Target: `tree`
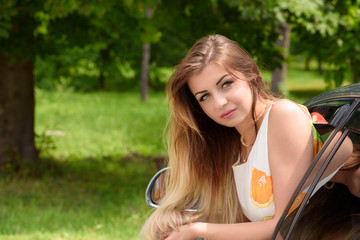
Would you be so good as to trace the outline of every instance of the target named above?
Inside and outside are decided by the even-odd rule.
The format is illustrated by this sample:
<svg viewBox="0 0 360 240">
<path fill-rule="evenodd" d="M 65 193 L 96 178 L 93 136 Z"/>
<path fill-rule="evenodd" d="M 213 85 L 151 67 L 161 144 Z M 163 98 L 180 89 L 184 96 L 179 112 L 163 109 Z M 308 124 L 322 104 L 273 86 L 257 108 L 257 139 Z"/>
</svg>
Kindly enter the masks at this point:
<svg viewBox="0 0 360 240">
<path fill-rule="evenodd" d="M 147 42 L 144 38 L 144 41 L 142 45 L 142 54 L 141 75 L 141 97 L 143 101 L 146 101 L 147 99 L 149 84 L 149 72 L 150 64 L 151 48 L 151 44 L 149 40 Z M 151 7 L 150 6 L 146 6 L 145 14 L 147 22 L 148 21 L 152 20 L 153 11 Z M 148 29 L 151 27 L 149 26 L 146 28 Z"/>
<path fill-rule="evenodd" d="M 327 34 L 332 34 L 337 24 L 338 19 L 336 15 L 323 11 L 329 4 L 323 0 L 305 0 L 301 1 L 293 0 L 285 0 L 267 1 L 257 0 L 253 1 L 247 0 L 242 2 L 229 0 L 230 3 L 238 6 L 240 14 L 245 18 L 256 18 L 266 19 L 275 25 L 278 33 L 278 37 L 277 39 L 278 45 L 277 49 L 280 54 L 273 56 L 274 60 L 270 66 L 273 71 L 272 87 L 271 88 L 275 93 L 279 93 L 279 83 L 284 83 L 286 74 L 286 64 L 290 38 L 286 37 L 290 34 L 290 29 L 296 30 L 300 28 L 304 29 L 305 32 L 319 32 L 323 36 Z"/>
<path fill-rule="evenodd" d="M 3 26 L 1 33 L 0 54 L 0 158 L 0 168 L 12 164 L 14 168 L 18 168 L 22 160 L 35 161 L 37 154 L 34 142 L 34 95 L 33 88 L 34 84 L 33 73 L 34 59 L 36 40 L 34 36 L 35 24 L 34 13 L 38 7 L 38 3 L 30 3 L 30 1 L 19 1 L 15 6 L 14 2 L 9 1 L 3 4 L 1 11 L 0 25 Z M 25 7 L 28 3 L 30 7 Z"/>
<path fill-rule="evenodd" d="M 153 15 L 160 1 L 158 0 L 133 0 L 135 1 L 128 0 L 125 4 L 129 11 L 129 15 L 137 19 L 140 27 L 140 37 L 142 45 L 142 48 L 140 84 L 141 99 L 145 101 L 147 100 L 149 85 L 149 79 L 151 56 L 151 44 L 159 41 L 161 37 L 161 34 L 158 30 L 156 21 L 153 21 Z"/>
<path fill-rule="evenodd" d="M 185 55 L 188 48 L 198 39 L 207 35 L 216 33 L 224 35 L 240 44 L 257 62 L 261 68 L 274 68 L 277 61 L 281 60 L 281 52 L 275 47 L 275 40 L 277 36 L 277 27 L 273 20 L 273 16 L 266 15 L 261 8 L 255 7 L 250 9 L 258 11 L 257 14 L 247 11 L 246 3 L 241 3 L 237 1 L 223 0 L 215 0 L 211 1 L 205 0 L 196 1 L 186 0 L 181 1 L 162 1 L 157 7 L 154 19 L 157 23 L 158 28 L 162 35 L 161 41 L 153 45 L 152 61 L 156 62 L 157 66 L 172 66 L 178 63 Z"/>
<path fill-rule="evenodd" d="M 50 0 L 46 1 L 38 0 L 34 1 L 28 0 L 5 0 L 1 2 L 0 15 L 0 73 L 1 77 L 0 82 L 0 124 L 0 166 L 4 166 L 8 162 L 12 164 L 16 162 L 20 164 L 26 160 L 36 163 L 37 155 L 34 143 L 34 57 L 44 57 L 57 54 L 62 51 L 76 47 L 86 48 L 98 51 L 99 77 L 100 88 L 105 86 L 106 65 L 113 59 L 114 55 L 121 56 L 132 55 L 131 60 L 136 63 L 137 55 L 133 52 L 141 52 L 140 48 L 136 48 L 140 42 L 140 28 L 138 28 L 138 19 L 127 13 L 128 6 L 123 2 L 95 0 L 90 1 L 74 0 Z"/>
<path fill-rule="evenodd" d="M 36 54 L 47 54 L 56 50 L 58 46 L 70 44 L 84 44 L 86 37 L 88 36 L 87 31 L 82 31 L 86 26 L 87 22 L 83 16 L 90 13 L 89 7 L 75 0 L 51 1 L 39 1 L 24 0 L 10 1 L 2 1 L 0 11 L 0 93 L 0 168 L 9 164 L 17 168 L 25 161 L 36 162 L 37 158 L 37 153 L 34 142 L 34 60 Z M 58 18 L 62 20 L 62 23 L 53 34 L 45 34 L 52 30 L 47 24 L 59 24 Z M 78 9 L 82 9 L 82 15 L 75 12 Z M 49 18 L 38 18 L 39 15 L 44 15 Z"/>
<path fill-rule="evenodd" d="M 360 0 L 345 0 L 341 1 L 339 0 L 337 1 L 331 1 L 327 4 L 333 5 L 328 8 L 333 6 L 332 10 L 339 14 L 339 26 L 336 32 L 332 37 L 334 42 L 335 40 L 337 44 L 335 52 L 328 51 L 329 56 L 333 55 L 329 60 L 335 67 L 334 73 L 332 77 L 337 85 L 340 85 L 343 81 L 345 77 L 345 73 L 348 69 L 351 73 L 352 82 L 356 84 L 359 80 L 360 72 L 360 11 Z M 336 77 L 340 76 L 340 78 Z"/>
<path fill-rule="evenodd" d="M 287 63 L 286 61 L 288 57 L 289 52 L 290 38 L 290 25 L 285 22 L 281 22 L 278 28 L 278 33 L 279 35 L 277 40 L 276 41 L 276 45 L 280 48 L 281 48 L 283 53 L 281 57 L 285 60 L 281 62 L 281 66 L 274 69 L 272 73 L 271 91 L 274 93 L 279 94 L 281 93 L 281 88 L 279 88 L 285 84 L 286 75 L 287 71 Z"/>
<path fill-rule="evenodd" d="M 313 17 L 310 24 L 306 25 L 297 25 L 294 29 L 296 36 L 294 44 L 293 52 L 297 54 L 304 54 L 310 58 L 315 58 L 319 63 L 319 70 L 322 70 L 321 63 L 324 62 L 328 64 L 325 70 L 325 79 L 329 88 L 340 86 L 345 78 L 347 72 L 351 72 L 352 78 L 352 82 L 358 82 L 360 72 L 359 68 L 360 60 L 360 46 L 359 42 L 360 30 L 360 0 L 338 0 L 336 1 L 325 1 L 320 9 L 320 17 Z"/>
</svg>

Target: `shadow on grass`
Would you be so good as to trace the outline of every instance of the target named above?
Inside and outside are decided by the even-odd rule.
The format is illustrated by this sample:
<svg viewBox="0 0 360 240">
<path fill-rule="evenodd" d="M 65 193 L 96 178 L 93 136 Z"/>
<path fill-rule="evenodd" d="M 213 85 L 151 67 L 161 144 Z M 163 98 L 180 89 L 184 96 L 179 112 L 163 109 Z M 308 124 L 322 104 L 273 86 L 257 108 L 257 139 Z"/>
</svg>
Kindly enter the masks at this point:
<svg viewBox="0 0 360 240">
<path fill-rule="evenodd" d="M 72 159 L 68 160 L 64 159 L 44 158 L 39 158 L 35 163 L 22 162 L 24 163 L 7 164 L 6 168 L 0 168 L 1 175 L 3 179 L 38 179 L 55 178 L 70 179 L 74 178 L 85 179 L 89 180 L 93 178 L 104 177 L 111 177 L 126 178 L 139 171 L 147 171 L 151 172 L 159 170 L 164 166 L 166 160 L 164 156 L 146 156 L 136 153 L 132 153 L 120 158 L 110 157 L 105 157 L 98 159 L 90 157 L 83 159 Z"/>
<path fill-rule="evenodd" d="M 84 232 L 99 225 L 104 227 L 100 230 L 113 234 L 112 239 L 129 234 L 129 239 L 137 235 L 147 213 L 151 209 L 146 205 L 144 197 L 146 186 L 158 167 L 157 161 L 161 161 L 162 157 L 144 156 L 133 154 L 120 159 L 112 158 L 94 159 L 90 158 L 85 159 L 62 161 L 51 159 L 41 159 L 36 166 L 24 168 L 17 173 L 0 179 L 0 219 L 8 219 L 0 224 L 0 235 L 5 234 L 35 233 L 41 225 L 44 232 L 54 234 L 58 231 L 65 231 Z M 64 227 L 65 222 L 68 227 Z"/>
</svg>

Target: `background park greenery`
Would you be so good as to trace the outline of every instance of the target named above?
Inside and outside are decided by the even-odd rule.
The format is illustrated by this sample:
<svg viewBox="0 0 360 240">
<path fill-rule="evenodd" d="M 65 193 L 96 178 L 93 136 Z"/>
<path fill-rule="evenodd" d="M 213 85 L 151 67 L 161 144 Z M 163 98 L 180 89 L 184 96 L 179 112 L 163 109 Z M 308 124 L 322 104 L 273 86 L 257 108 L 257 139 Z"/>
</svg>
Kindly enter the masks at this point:
<svg viewBox="0 0 360 240">
<path fill-rule="evenodd" d="M 237 1 L 223 0 L 175 1 L 141 0 L 108 1 L 96 0 L 86 1 L 78 0 L 1 0 L 0 9 L 0 239 L 136 239 L 142 225 L 150 211 L 144 201 L 144 193 L 147 182 L 158 168 L 163 165 L 166 158 L 166 148 L 164 142 L 164 130 L 169 112 L 163 88 L 175 65 L 186 53 L 196 39 L 211 33 L 221 33 L 240 43 L 257 62 L 263 71 L 264 80 L 272 90 L 274 83 L 285 96 L 301 103 L 320 93 L 332 88 L 358 81 L 360 56 L 359 0 L 315 0 Z M 281 80 L 275 71 L 283 72 L 287 78 Z"/>
</svg>

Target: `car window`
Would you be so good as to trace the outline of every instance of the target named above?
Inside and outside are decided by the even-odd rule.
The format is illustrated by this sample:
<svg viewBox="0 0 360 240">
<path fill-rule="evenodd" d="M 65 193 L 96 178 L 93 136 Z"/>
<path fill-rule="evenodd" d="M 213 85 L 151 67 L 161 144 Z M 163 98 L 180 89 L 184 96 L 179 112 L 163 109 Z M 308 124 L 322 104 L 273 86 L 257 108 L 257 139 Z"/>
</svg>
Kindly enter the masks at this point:
<svg viewBox="0 0 360 240">
<path fill-rule="evenodd" d="M 334 184 L 329 183 L 322 187 L 311 197 L 303 211 L 289 239 L 360 239 L 360 199 L 352 194 L 345 185 L 338 183 Z M 338 108 L 346 104 L 351 104 L 351 101 L 345 101 L 340 101 L 318 105 L 314 108 L 310 108 L 310 112 L 314 112 L 319 113 L 318 117 L 324 117 L 315 126 L 321 134 L 321 139 L 325 142 L 333 128 L 326 123 L 331 122 L 334 115 Z M 351 131 L 348 136 L 351 140 L 354 148 L 360 151 L 360 108 L 353 115 L 350 121 L 344 126 Z M 298 211 L 294 211 L 289 215 L 286 218 L 280 229 L 280 233 L 284 240 L 288 233 L 292 221 Z"/>
<path fill-rule="evenodd" d="M 312 197 L 302 213 L 300 218 L 295 227 L 290 238 L 291 239 L 300 239 L 304 240 L 321 239 L 360 239 L 360 199 L 355 197 L 348 191 L 347 187 L 341 184 L 335 184 L 332 188 L 328 189 L 323 187 Z M 282 236 L 285 237 L 292 221 L 296 213 L 293 213 L 287 217 L 280 231 Z"/>
<path fill-rule="evenodd" d="M 360 239 L 360 199 L 352 194 L 345 185 L 337 183 L 333 184 L 328 183 L 317 191 L 310 199 L 304 210 L 301 214 L 299 219 L 291 235 L 290 239 L 303 239 L 307 240 L 314 239 Z M 291 223 L 296 213 L 295 211 L 286 218 L 280 230 L 281 235 L 284 239 L 287 234 Z M 350 137 L 354 142 L 355 144 L 359 144 L 359 133 L 351 132 Z"/>
</svg>

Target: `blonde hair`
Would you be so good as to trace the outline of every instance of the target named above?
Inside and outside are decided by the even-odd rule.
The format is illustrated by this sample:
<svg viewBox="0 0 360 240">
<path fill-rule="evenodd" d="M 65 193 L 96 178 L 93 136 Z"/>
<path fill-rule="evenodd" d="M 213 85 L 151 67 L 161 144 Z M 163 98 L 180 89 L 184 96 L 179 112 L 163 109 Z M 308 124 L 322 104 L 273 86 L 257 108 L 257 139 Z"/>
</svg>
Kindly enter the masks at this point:
<svg viewBox="0 0 360 240">
<path fill-rule="evenodd" d="M 235 72 L 239 72 L 247 80 L 252 91 L 252 117 L 255 123 L 255 107 L 257 100 L 275 99 L 266 91 L 258 68 L 255 63 L 237 43 L 221 35 L 210 35 L 197 41 L 183 60 L 176 68 L 167 86 L 167 93 L 171 111 L 171 115 L 168 127 L 169 171 L 165 197 L 161 201 L 159 206 L 146 222 L 142 230 L 142 237 L 149 239 L 156 239 L 156 234 L 176 229 L 180 225 L 199 220 L 220 223 L 234 223 L 243 221 L 243 216 L 238 199 L 232 170 L 232 166 L 239 156 L 241 143 L 239 134 L 236 129 L 223 126 L 216 123 L 205 114 L 189 89 L 187 82 L 193 75 L 200 73 L 209 63 L 216 63 L 222 65 L 234 78 L 239 78 Z M 184 210 L 196 205 L 199 211 L 186 214 Z"/>
</svg>

